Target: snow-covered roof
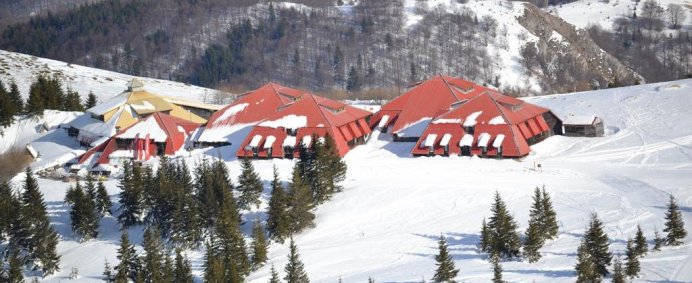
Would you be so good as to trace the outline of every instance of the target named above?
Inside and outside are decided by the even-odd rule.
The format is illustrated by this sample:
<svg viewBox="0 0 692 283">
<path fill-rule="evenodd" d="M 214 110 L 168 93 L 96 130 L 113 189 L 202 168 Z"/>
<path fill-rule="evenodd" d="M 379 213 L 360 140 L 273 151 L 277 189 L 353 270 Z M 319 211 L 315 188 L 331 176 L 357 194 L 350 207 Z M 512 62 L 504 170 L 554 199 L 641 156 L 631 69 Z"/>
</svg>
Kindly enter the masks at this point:
<svg viewBox="0 0 692 283">
<path fill-rule="evenodd" d="M 491 137 L 491 135 L 487 133 L 484 132 L 479 135 L 478 142 L 478 147 L 487 147 L 489 141 Z"/>
<path fill-rule="evenodd" d="M 451 140 L 452 135 L 448 133 L 445 133 L 440 141 L 440 146 L 444 146 L 443 147 L 448 145 L 450 140 Z"/>
<path fill-rule="evenodd" d="M 424 146 L 427 147 L 433 147 L 435 143 L 436 137 L 437 139 L 437 134 L 429 134 L 426 138 L 425 143 L 424 141 Z"/>
<path fill-rule="evenodd" d="M 242 104 L 235 105 L 225 110 L 222 115 L 217 118 L 214 122 L 214 126 L 216 126 L 225 122 L 229 118 L 234 115 L 244 110 L 248 107 L 249 103 L 240 103 Z"/>
<path fill-rule="evenodd" d="M 399 135 L 399 136 L 412 137 L 418 137 L 422 135 L 422 134 L 425 130 L 432 119 L 431 117 L 424 117 L 418 121 L 406 125 L 400 130 L 395 133 Z"/>
<path fill-rule="evenodd" d="M 148 135 L 150 139 L 152 139 L 156 142 L 165 142 L 168 136 L 164 130 L 160 126 L 157 122 L 153 115 L 146 119 L 135 124 L 124 132 L 118 135 L 117 138 L 127 139 L 144 138 Z"/>
<path fill-rule="evenodd" d="M 303 146 L 308 147 L 309 147 L 312 141 L 312 137 L 309 135 L 305 135 L 307 136 L 303 136 L 302 141 Z"/>
<path fill-rule="evenodd" d="M 506 124 L 505 118 L 500 115 L 497 116 L 491 119 L 488 123 L 488 124 L 493 125 L 499 125 Z"/>
<path fill-rule="evenodd" d="M 461 124 L 461 119 L 457 119 L 455 118 L 453 119 L 437 119 L 432 122 L 434 124 Z"/>
<path fill-rule="evenodd" d="M 463 124 L 463 126 L 467 127 L 471 127 L 476 125 L 477 121 L 475 120 L 479 117 L 478 116 L 482 114 L 482 111 L 478 111 L 469 115 L 465 120 Z"/>
<path fill-rule="evenodd" d="M 87 110 L 89 112 L 98 115 L 102 115 L 123 104 L 128 100 L 129 93 L 122 93 L 102 102 Z"/>
<path fill-rule="evenodd" d="M 294 136 L 287 136 L 284 140 L 282 146 L 283 147 L 295 147 L 296 141 L 296 137 Z"/>
<path fill-rule="evenodd" d="M 217 127 L 213 127 L 205 128 L 202 130 L 197 130 L 201 132 L 195 140 L 199 142 L 228 142 L 230 137 L 235 133 L 240 131 L 251 126 L 251 124 L 236 124 L 232 125 L 225 125 Z"/>
<path fill-rule="evenodd" d="M 497 148 L 501 147 L 504 140 L 505 136 L 504 134 L 498 134 L 495 138 L 493 144 L 491 145 L 495 148 Z"/>
<path fill-rule="evenodd" d="M 378 125 L 378 128 L 383 128 L 387 123 L 389 119 L 389 115 L 383 115 L 383 116 Z"/>
<path fill-rule="evenodd" d="M 459 145 L 463 147 L 464 146 L 472 146 L 473 140 L 473 135 L 467 134 L 465 134 L 460 141 Z"/>
<path fill-rule="evenodd" d="M 267 136 L 265 141 L 264 146 L 263 148 L 266 149 L 271 148 L 276 139 L 276 137 L 272 135 L 268 135 L 270 136 Z"/>
<path fill-rule="evenodd" d="M 296 129 L 307 126 L 307 116 L 299 116 L 294 114 L 290 114 L 283 117 L 277 120 L 260 122 L 259 126 L 267 127 L 276 128 L 282 127 L 288 129 Z"/>
<path fill-rule="evenodd" d="M 563 121 L 563 125 L 592 125 L 596 119 L 596 116 L 569 116 Z"/>
<path fill-rule="evenodd" d="M 262 136 L 260 135 L 255 135 L 251 140 L 251 142 L 249 144 L 250 147 L 254 148 L 258 147 L 259 144 L 262 138 Z"/>
</svg>

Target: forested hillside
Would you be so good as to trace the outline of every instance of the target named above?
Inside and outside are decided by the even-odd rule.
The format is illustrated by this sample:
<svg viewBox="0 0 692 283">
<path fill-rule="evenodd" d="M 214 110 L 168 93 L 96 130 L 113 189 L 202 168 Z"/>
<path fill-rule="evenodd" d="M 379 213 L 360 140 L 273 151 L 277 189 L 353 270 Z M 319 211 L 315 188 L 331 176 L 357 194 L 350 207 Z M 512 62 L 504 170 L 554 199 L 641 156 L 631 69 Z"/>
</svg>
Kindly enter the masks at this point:
<svg viewBox="0 0 692 283">
<path fill-rule="evenodd" d="M 541 34 L 519 24 L 518 19 L 524 15 L 524 3 L 510 1 L 404 0 L 319 1 L 315 0 L 292 1 L 299 3 L 270 2 L 256 0 L 224 1 L 171 0 L 163 1 L 139 0 L 115 0 L 95 1 L 76 7 L 82 2 L 57 1 L 73 9 L 55 9 L 56 14 L 44 12 L 48 2 L 16 0 L 0 13 L 34 6 L 37 15 L 27 20 L 17 17 L 0 32 L 0 49 L 19 52 L 137 75 L 177 80 L 209 87 L 228 87 L 239 90 L 253 88 L 269 80 L 318 91 L 337 91 L 353 95 L 368 91 L 372 94 L 384 89 L 394 92 L 425 77 L 439 73 L 462 77 L 518 95 L 552 93 L 676 79 L 690 76 L 690 26 L 683 21 L 672 26 L 667 18 L 641 12 L 639 17 L 620 15 L 622 28 L 615 30 L 592 28 L 582 36 L 591 38 L 617 60 L 604 65 L 586 64 L 587 59 L 600 54 L 584 54 L 583 47 L 563 35 Z M 612 74 L 601 70 L 617 69 L 618 60 L 630 70 L 625 74 Z M 563 4 L 538 2 L 539 6 Z"/>
</svg>

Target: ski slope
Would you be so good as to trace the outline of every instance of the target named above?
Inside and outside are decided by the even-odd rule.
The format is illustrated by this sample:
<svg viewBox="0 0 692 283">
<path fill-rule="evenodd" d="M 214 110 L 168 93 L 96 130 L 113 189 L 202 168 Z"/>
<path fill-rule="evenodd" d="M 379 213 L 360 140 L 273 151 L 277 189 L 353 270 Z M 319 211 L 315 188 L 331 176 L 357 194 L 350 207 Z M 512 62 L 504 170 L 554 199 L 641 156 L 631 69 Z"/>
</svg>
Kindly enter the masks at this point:
<svg viewBox="0 0 692 283">
<path fill-rule="evenodd" d="M 560 227 L 559 237 L 541 248 L 542 259 L 536 263 L 513 261 L 503 263 L 504 279 L 510 282 L 574 282 L 573 268 L 578 245 L 592 211 L 599 213 L 611 242 L 610 251 L 623 258 L 626 238 L 634 236 L 637 224 L 641 224 L 646 237 L 652 240 L 654 229 L 663 230 L 668 193 L 676 196 L 688 230 L 692 230 L 692 114 L 692 79 L 651 85 L 531 98 L 531 102 L 546 106 L 562 117 L 570 115 L 598 115 L 606 121 L 607 136 L 599 138 L 552 137 L 533 147 L 532 154 L 521 160 L 503 160 L 462 157 L 410 157 L 409 152 L 414 143 L 393 143 L 388 135 L 375 133 L 367 143 L 352 150 L 345 158 L 349 168 L 344 191 L 317 209 L 316 227 L 294 236 L 312 282 L 365 282 L 370 276 L 378 282 L 410 282 L 430 279 L 434 275 L 437 240 L 440 234 L 446 236 L 457 267 L 461 270 L 457 279 L 462 282 L 489 282 L 493 269 L 485 256 L 476 250 L 482 218 L 490 216 L 490 206 L 494 192 L 499 191 L 517 220 L 521 233 L 526 227 L 533 188 L 545 185 L 553 200 Z M 114 218 L 103 219 L 99 238 L 85 243 L 76 242 L 69 229 L 69 208 L 62 203 L 68 183 L 41 179 L 41 188 L 45 196 L 53 223 L 60 235 L 61 272 L 41 280 L 47 282 L 66 281 L 72 267 L 78 268 L 81 275 L 75 282 L 93 282 L 99 280 L 105 260 L 115 265 L 119 233 Z M 633 282 L 692 282 L 692 237 L 687 237 L 685 246 L 665 247 L 659 252 L 651 252 L 641 260 L 642 274 Z M 181 158 L 192 165 L 204 158 L 222 158 L 228 163 L 232 176 L 240 175 L 240 163 L 232 156 L 236 148 L 230 147 L 200 150 Z M 281 271 L 286 262 L 287 244 L 273 243 L 270 248 L 268 264 L 247 277 L 248 282 L 267 282 L 271 263 Z M 289 160 L 260 160 L 253 163 L 268 188 L 274 164 L 278 167 L 282 180 L 288 181 L 293 162 Z M 265 190 L 261 209 L 244 212 L 244 220 L 266 219 L 265 211 L 270 192 Z M 199 281 L 203 268 L 203 251 L 187 251 Z M 135 244 L 141 242 L 142 228 L 136 227 L 129 230 Z M 105 183 L 117 203 L 117 180 L 110 180 Z M 242 231 L 249 237 L 251 228 L 246 224 Z M 535 170 L 535 164 L 542 164 L 542 170 Z"/>
</svg>

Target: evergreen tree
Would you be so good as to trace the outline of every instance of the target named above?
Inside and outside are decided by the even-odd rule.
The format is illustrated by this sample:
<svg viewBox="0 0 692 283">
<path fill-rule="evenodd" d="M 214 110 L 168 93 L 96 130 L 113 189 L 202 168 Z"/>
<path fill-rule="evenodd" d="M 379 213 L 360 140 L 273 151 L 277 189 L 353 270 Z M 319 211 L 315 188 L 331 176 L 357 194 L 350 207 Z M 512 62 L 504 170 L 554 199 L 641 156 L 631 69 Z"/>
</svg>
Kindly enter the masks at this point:
<svg viewBox="0 0 692 283">
<path fill-rule="evenodd" d="M 621 262 L 619 258 L 614 259 L 612 278 L 611 282 L 614 283 L 625 283 L 627 282 L 623 267 Z"/>
<path fill-rule="evenodd" d="M 12 102 L 13 102 L 15 111 L 13 114 L 15 115 L 21 113 L 23 113 L 24 109 L 24 103 L 16 83 L 13 78 L 10 83 L 10 88 L 8 93 Z"/>
<path fill-rule="evenodd" d="M 237 282 L 242 282 L 243 278 L 250 270 L 250 265 L 246 250 L 245 241 L 239 227 L 239 215 L 230 191 L 225 191 L 223 197 L 225 200 L 217 222 L 214 228 L 214 236 L 215 240 L 212 246 L 214 252 L 223 265 L 223 275 L 226 280 Z"/>
<path fill-rule="evenodd" d="M 290 225 L 289 230 L 292 234 L 300 232 L 307 227 L 311 226 L 315 217 L 312 211 L 313 207 L 312 196 L 310 192 L 309 185 L 304 181 L 298 165 L 294 166 L 292 182 L 289 185 L 287 195 L 289 211 L 288 212 L 288 217 Z"/>
<path fill-rule="evenodd" d="M 284 279 L 287 283 L 309 283 L 309 279 L 307 274 L 304 269 L 304 265 L 300 259 L 297 247 L 293 239 L 291 237 L 290 242 L 290 252 L 288 256 L 288 262 L 283 270 L 286 272 Z"/>
<path fill-rule="evenodd" d="M 193 283 L 194 281 L 191 268 L 191 264 L 187 257 L 184 257 L 180 249 L 176 249 L 175 266 L 175 274 L 173 282 L 180 283 Z"/>
<path fill-rule="evenodd" d="M 495 283 L 502 283 L 506 282 L 502 279 L 502 272 L 503 270 L 500 261 L 500 257 L 497 255 L 493 255 L 491 259 L 491 260 L 493 267 L 493 277 L 492 282 Z"/>
<path fill-rule="evenodd" d="M 93 200 L 90 198 L 88 193 L 84 191 L 78 183 L 72 190 L 68 196 L 71 199 L 66 199 L 66 202 L 71 202 L 70 217 L 72 231 L 80 238 L 85 241 L 98 237 L 99 218 L 94 206 Z"/>
<path fill-rule="evenodd" d="M 279 243 L 283 243 L 284 239 L 290 235 L 290 230 L 288 214 L 288 202 L 285 190 L 279 178 L 276 166 L 274 166 L 273 171 L 274 172 L 273 179 L 271 183 L 272 193 L 267 214 L 268 214 L 267 225 L 268 234 Z"/>
<path fill-rule="evenodd" d="M 40 267 L 44 275 L 50 275 L 59 270 L 59 264 L 60 256 L 57 255 L 56 248 L 58 241 L 58 236 L 51 226 L 47 214 L 43 195 L 39 190 L 38 183 L 30 168 L 26 168 L 26 178 L 24 184 L 21 205 L 21 214 L 28 230 L 28 237 L 26 247 L 30 260 Z"/>
<path fill-rule="evenodd" d="M 359 72 L 356 68 L 355 66 L 351 66 L 350 70 L 349 70 L 347 79 L 346 84 L 346 89 L 350 92 L 356 92 L 360 91 L 362 84 L 362 80 L 361 76 Z"/>
<path fill-rule="evenodd" d="M 626 253 L 627 261 L 625 265 L 626 275 L 631 278 L 638 277 L 638 273 L 640 272 L 640 265 L 637 251 L 632 239 L 627 239 Z"/>
<path fill-rule="evenodd" d="M 612 255 L 609 251 L 609 241 L 608 237 L 603 230 L 603 225 L 595 212 L 591 216 L 590 225 L 586 232 L 585 237 L 587 245 L 587 251 L 593 260 L 596 267 L 596 271 L 601 275 L 604 276 L 608 274 L 607 266 L 611 264 Z"/>
<path fill-rule="evenodd" d="M 171 258 L 170 254 L 166 251 L 164 250 L 163 266 L 160 272 L 161 276 L 161 281 L 158 282 L 176 282 L 178 281 L 174 281 L 175 273 L 175 269 L 173 261 Z"/>
<path fill-rule="evenodd" d="M 544 213 L 541 191 L 537 187 L 534 194 L 532 206 L 530 210 L 528 227 L 525 233 L 525 237 L 523 255 L 531 263 L 538 261 L 541 257 L 539 250 L 542 246 L 544 242 L 545 232 L 543 225 Z"/>
<path fill-rule="evenodd" d="M 444 237 L 441 235 L 438 242 L 438 255 L 435 256 L 436 264 L 437 268 L 434 276 L 433 277 L 433 282 L 457 282 L 453 279 L 458 275 L 459 270 L 455 268 L 455 265 L 452 257 L 449 253 L 447 243 Z"/>
<path fill-rule="evenodd" d="M 183 247 L 196 248 L 201 241 L 202 235 L 202 226 L 198 211 L 197 202 L 194 195 L 192 179 L 187 166 L 183 161 L 176 166 L 176 195 L 174 198 L 174 209 L 172 217 L 171 235 L 171 239 L 173 243 Z"/>
<path fill-rule="evenodd" d="M 6 278 L 3 278 L 9 283 L 20 283 L 24 282 L 23 271 L 23 265 L 22 258 L 20 253 L 19 247 L 12 245 L 10 248 L 8 262 L 8 268 Z"/>
<path fill-rule="evenodd" d="M 142 187 L 143 186 L 141 170 L 139 166 L 135 165 L 134 162 L 125 162 L 123 165 L 123 176 L 119 184 L 121 190 L 119 200 L 121 213 L 118 217 L 118 221 L 123 227 L 127 227 L 141 223 L 141 219 L 144 211 L 143 204 L 144 206 Z"/>
<path fill-rule="evenodd" d="M 120 246 L 117 251 L 117 256 L 119 263 L 115 268 L 117 272 L 115 280 L 117 282 L 128 282 L 128 280 L 135 280 L 137 276 L 137 272 L 139 269 L 139 261 L 134 246 L 130 243 L 129 236 L 127 230 L 123 230 L 120 241 Z"/>
<path fill-rule="evenodd" d="M 14 116 L 18 111 L 12 100 L 11 96 L 7 92 L 1 80 L 0 83 L 0 127 L 7 126 L 11 125 L 14 120 Z"/>
<path fill-rule="evenodd" d="M 495 197 L 495 201 L 491 209 L 493 214 L 488 224 L 488 229 L 491 246 L 489 252 L 491 255 L 497 255 L 501 257 L 506 257 L 510 258 L 519 256 L 521 242 L 517 230 L 517 225 L 513 218 L 509 213 L 504 202 L 501 198 L 499 192 L 496 192 Z"/>
<path fill-rule="evenodd" d="M 660 249 L 665 243 L 665 239 L 659 235 L 661 234 L 656 230 L 654 232 L 654 245 L 653 250 L 658 251 L 660 251 Z"/>
<path fill-rule="evenodd" d="M 683 244 L 683 241 L 687 234 L 686 230 L 684 228 L 684 224 L 682 216 L 675 199 L 672 195 L 670 195 L 668 207 L 665 217 L 666 221 L 665 224 L 665 228 L 663 231 L 667 233 L 666 240 L 666 245 L 678 246 Z"/>
<path fill-rule="evenodd" d="M 249 209 L 254 204 L 256 208 L 259 208 L 261 193 L 262 195 L 263 187 L 262 182 L 259 176 L 255 171 L 251 158 L 243 158 L 241 161 L 242 172 L 238 179 L 238 184 L 237 189 L 240 193 L 238 200 L 238 209 Z"/>
<path fill-rule="evenodd" d="M 276 270 L 274 265 L 272 264 L 270 273 L 271 275 L 269 282 L 270 283 L 279 283 L 281 282 L 279 276 L 278 272 Z"/>
<path fill-rule="evenodd" d="M 559 229 L 556 217 L 556 213 L 553 207 L 551 199 L 544 186 L 543 185 L 542 192 L 542 196 L 541 201 L 543 206 L 542 213 L 542 225 L 544 233 L 545 239 L 552 239 L 557 238 Z"/>
<path fill-rule="evenodd" d="M 0 181 L 0 243 L 4 242 L 7 237 L 9 236 L 12 223 L 12 215 L 15 209 L 12 205 L 16 203 L 16 199 L 8 182 Z"/>
<path fill-rule="evenodd" d="M 145 254 L 142 259 L 143 263 L 143 270 L 145 282 L 151 283 L 152 282 L 163 282 L 163 275 L 162 273 L 164 257 L 162 245 L 160 241 L 160 235 L 155 226 L 153 226 L 146 229 L 144 235 L 142 244 Z"/>
<path fill-rule="evenodd" d="M 95 203 L 97 212 L 98 212 L 102 218 L 106 215 L 111 215 L 112 202 L 103 182 L 99 181 L 97 184 L 97 187 Z"/>
<path fill-rule="evenodd" d="M 253 225 L 253 234 L 252 249 L 253 253 L 252 260 L 252 265 L 256 268 L 261 266 L 268 260 L 267 254 L 268 244 L 266 240 L 264 228 L 259 220 L 256 220 Z"/>
<path fill-rule="evenodd" d="M 577 276 L 576 283 L 596 283 L 601 282 L 602 274 L 598 270 L 595 259 L 590 253 L 587 241 L 586 235 L 582 240 L 580 245 L 577 250 L 577 263 L 575 269 Z"/>
<path fill-rule="evenodd" d="M 84 107 L 85 109 L 89 109 L 97 105 L 97 99 L 96 97 L 92 91 L 90 91 L 88 95 L 87 99 L 84 103 Z"/>
<path fill-rule="evenodd" d="M 108 260 L 105 260 L 104 266 L 104 270 L 102 274 L 104 278 L 104 281 L 110 283 L 110 282 L 114 282 L 114 278 L 115 279 L 112 273 L 113 270 L 112 269 Z"/>
<path fill-rule="evenodd" d="M 224 279 L 224 272 L 222 262 L 216 254 L 213 247 L 214 245 L 212 238 L 212 241 L 207 243 L 206 246 L 205 258 L 204 267 L 204 282 L 211 283 L 225 282 Z"/>
<path fill-rule="evenodd" d="M 648 251 L 648 245 L 646 237 L 644 236 L 640 226 L 638 223 L 637 228 L 637 230 L 636 235 L 634 241 L 635 245 L 635 249 L 637 256 L 641 256 L 646 254 Z"/>
<path fill-rule="evenodd" d="M 479 244 L 481 253 L 482 252 L 490 252 L 491 249 L 493 244 L 492 244 L 491 240 L 492 240 L 488 226 L 485 218 L 483 218 L 482 223 L 480 239 L 480 243 Z"/>
<path fill-rule="evenodd" d="M 315 150 L 315 180 L 312 186 L 314 202 L 318 205 L 330 199 L 336 193 L 340 192 L 344 189 L 340 184 L 345 178 L 347 170 L 347 166 L 343 161 L 338 152 L 334 139 L 329 134 L 325 134 L 323 143 L 317 143 L 313 146 Z"/>
<path fill-rule="evenodd" d="M 81 105 L 81 100 L 78 92 L 74 91 L 70 88 L 68 88 L 67 92 L 66 92 L 62 110 L 67 111 L 84 111 L 84 108 L 82 104 Z"/>
</svg>

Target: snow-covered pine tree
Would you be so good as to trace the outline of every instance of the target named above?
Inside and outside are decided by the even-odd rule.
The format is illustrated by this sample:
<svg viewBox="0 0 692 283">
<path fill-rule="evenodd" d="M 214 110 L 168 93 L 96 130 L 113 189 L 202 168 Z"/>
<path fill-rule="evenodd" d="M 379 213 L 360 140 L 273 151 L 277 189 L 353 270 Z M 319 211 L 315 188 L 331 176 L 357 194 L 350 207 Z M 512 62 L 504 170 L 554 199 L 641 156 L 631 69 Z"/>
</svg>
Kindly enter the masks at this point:
<svg viewBox="0 0 692 283">
<path fill-rule="evenodd" d="M 137 271 L 140 270 L 138 257 L 135 249 L 133 245 L 130 241 L 129 236 L 127 230 L 123 230 L 121 234 L 120 245 L 117 251 L 117 257 L 119 261 L 115 268 L 116 273 L 115 278 L 115 282 L 128 282 L 128 280 L 135 280 L 137 276 Z"/>
<path fill-rule="evenodd" d="M 300 168 L 298 164 L 294 165 L 292 181 L 289 185 L 287 193 L 288 207 L 288 218 L 290 222 L 289 231 L 293 234 L 301 232 L 304 229 L 313 225 L 313 221 L 315 217 L 314 213 L 312 212 L 313 204 L 312 195 L 309 186 L 302 177 Z"/>
<path fill-rule="evenodd" d="M 457 282 L 453 279 L 455 279 L 458 274 L 459 270 L 455 268 L 455 265 L 452 257 L 449 252 L 446 240 L 441 234 L 438 243 L 438 253 L 435 257 L 437 269 L 432 279 L 434 283 L 435 282 L 450 282 L 452 283 Z"/>
<path fill-rule="evenodd" d="M 194 279 L 191 268 L 191 264 L 187 257 L 183 256 L 181 249 L 176 249 L 175 254 L 176 254 L 175 261 L 175 267 L 174 278 L 173 282 L 180 283 L 193 283 Z"/>
<path fill-rule="evenodd" d="M 26 249 L 28 255 L 28 259 L 41 268 L 44 276 L 50 275 L 59 270 L 59 266 L 60 256 L 57 254 L 56 247 L 58 243 L 58 236 L 51 226 L 47 215 L 45 202 L 42 194 L 39 190 L 38 183 L 32 172 L 31 168 L 26 168 L 26 177 L 23 188 L 23 193 L 21 199 L 21 213 L 23 220 L 27 226 L 28 238 Z"/>
<path fill-rule="evenodd" d="M 272 264 L 270 272 L 271 277 L 270 278 L 269 283 L 280 283 L 281 281 L 279 277 L 279 275 L 275 268 L 274 264 Z"/>
<path fill-rule="evenodd" d="M 170 255 L 169 251 L 164 249 L 163 252 L 163 259 L 162 268 L 160 272 L 161 276 L 161 282 L 177 282 L 174 281 L 175 273 L 175 269 L 173 261 Z"/>
<path fill-rule="evenodd" d="M 545 219 L 543 210 L 544 206 L 542 199 L 542 193 L 538 187 L 534 190 L 533 202 L 530 210 L 528 227 L 525 233 L 523 256 L 531 263 L 538 261 L 541 257 L 539 250 L 542 246 L 546 237 L 547 237 L 543 221 Z"/>
<path fill-rule="evenodd" d="M 256 172 L 250 158 L 241 158 L 241 174 L 238 178 L 238 184 L 237 189 L 240 193 L 237 199 L 238 203 L 238 208 L 242 210 L 250 209 L 253 204 L 257 208 L 259 208 L 261 194 L 263 190 L 262 182 L 259 176 Z"/>
<path fill-rule="evenodd" d="M 23 265 L 20 248 L 16 246 L 12 245 L 8 248 L 10 248 L 7 261 L 8 268 L 6 274 L 6 282 L 11 283 L 24 283 L 23 270 Z"/>
<path fill-rule="evenodd" d="M 106 259 L 104 263 L 104 270 L 102 274 L 103 276 L 103 281 L 109 283 L 114 282 L 113 270 L 108 260 Z"/>
<path fill-rule="evenodd" d="M 582 239 L 580 245 L 577 250 L 577 264 L 575 265 L 575 269 L 577 276 L 576 283 L 594 283 L 601 282 L 602 274 L 598 270 L 595 260 L 590 252 L 588 241 L 586 235 Z"/>
<path fill-rule="evenodd" d="M 94 202 L 95 202 L 97 193 L 96 192 L 96 185 L 93 174 L 87 174 L 85 182 L 83 188 L 85 192 L 85 195 Z"/>
<path fill-rule="evenodd" d="M 611 264 L 612 255 L 609 250 L 609 239 L 607 235 L 603 230 L 603 224 L 594 211 L 591 215 L 589 227 L 586 232 L 585 236 L 588 252 L 592 258 L 596 267 L 597 272 L 601 275 L 604 276 L 608 274 L 607 266 Z"/>
<path fill-rule="evenodd" d="M 290 240 L 290 252 L 288 256 L 288 262 L 285 267 L 284 270 L 286 274 L 284 280 L 288 283 L 309 283 L 309 279 L 307 274 L 304 269 L 304 266 L 302 262 L 299 257 L 298 249 L 292 237 Z"/>
<path fill-rule="evenodd" d="M 667 233 L 666 240 L 666 245 L 678 246 L 684 244 L 683 240 L 687 235 L 684 225 L 683 219 L 674 196 L 670 195 L 668 206 L 668 209 L 665 216 L 665 228 L 663 231 Z"/>
<path fill-rule="evenodd" d="M 637 256 L 641 256 L 645 255 L 648 251 L 648 245 L 646 237 L 644 236 L 640 225 L 638 223 L 637 228 L 637 230 L 636 235 L 634 239 L 635 248 L 637 255 Z"/>
<path fill-rule="evenodd" d="M 542 192 L 542 196 L 541 200 L 543 208 L 542 211 L 542 225 L 544 233 L 545 239 L 553 239 L 557 238 L 559 229 L 556 217 L 556 213 L 553 207 L 551 199 L 544 186 L 543 185 Z"/>
<path fill-rule="evenodd" d="M 507 258 L 518 257 L 520 254 L 521 241 L 517 231 L 517 225 L 507 209 L 505 204 L 498 191 L 497 193 L 496 191 L 494 205 L 490 208 L 493 214 L 488 223 L 488 227 L 491 245 L 489 253 L 492 255 L 497 255 L 503 258 Z"/>
<path fill-rule="evenodd" d="M 613 283 L 626 283 L 627 281 L 625 273 L 622 264 L 621 260 L 617 257 L 614 261 L 613 266 L 612 280 L 610 281 Z"/>
<path fill-rule="evenodd" d="M 338 152 L 334 139 L 329 134 L 325 134 L 323 143 L 317 142 L 314 146 L 316 153 L 315 161 L 316 175 L 316 185 L 313 185 L 313 195 L 316 205 L 322 204 L 330 199 L 334 194 L 342 191 L 343 189 L 340 184 L 345 178 L 347 170 L 347 165 L 343 162 L 341 157 Z"/>
<path fill-rule="evenodd" d="M 500 258 L 498 255 L 494 255 L 491 257 L 491 261 L 493 268 L 493 277 L 492 282 L 495 283 L 503 283 L 505 282 L 502 277 L 503 268 L 502 267 Z"/>
<path fill-rule="evenodd" d="M 118 218 L 118 222 L 125 228 L 141 223 L 141 221 L 144 211 L 143 187 L 141 168 L 132 162 L 124 162 L 123 167 L 123 176 L 119 183 L 119 187 L 121 191 L 119 195 L 120 210 L 121 212 Z"/>
<path fill-rule="evenodd" d="M 640 272 L 640 265 L 636 248 L 634 245 L 634 241 L 630 237 L 627 241 L 626 250 L 626 255 L 627 261 L 625 264 L 625 274 L 631 278 L 638 277 L 638 273 Z"/>
<path fill-rule="evenodd" d="M 268 258 L 267 256 L 268 244 L 266 240 L 265 231 L 264 227 L 259 220 L 255 220 L 253 224 L 252 235 L 252 243 L 251 247 L 252 251 L 252 265 L 254 268 L 258 268 L 262 266 L 266 262 Z"/>
<path fill-rule="evenodd" d="M 103 182 L 98 180 L 97 185 L 96 198 L 95 202 L 97 211 L 101 217 L 108 215 L 112 215 L 111 209 L 112 205 L 112 202 L 110 197 Z"/>
<path fill-rule="evenodd" d="M 661 238 L 659 231 L 658 233 L 658 230 L 655 230 L 654 233 L 654 245 L 653 250 L 656 251 L 660 251 L 660 248 L 665 244 L 665 240 L 662 236 Z"/>
</svg>

